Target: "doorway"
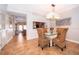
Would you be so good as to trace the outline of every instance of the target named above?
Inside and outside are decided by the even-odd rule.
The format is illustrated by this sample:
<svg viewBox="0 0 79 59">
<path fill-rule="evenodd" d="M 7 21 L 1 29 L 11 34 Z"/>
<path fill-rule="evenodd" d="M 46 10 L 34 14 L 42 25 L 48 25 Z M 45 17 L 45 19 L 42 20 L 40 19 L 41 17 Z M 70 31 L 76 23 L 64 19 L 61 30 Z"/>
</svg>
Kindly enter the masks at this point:
<svg viewBox="0 0 79 59">
<path fill-rule="evenodd" d="M 15 22 L 15 36 L 20 36 L 18 35 L 22 36 L 21 35 L 25 38 L 26 38 L 26 17 L 24 16 L 14 16 L 16 17 L 15 20 L 16 24 Z"/>
</svg>

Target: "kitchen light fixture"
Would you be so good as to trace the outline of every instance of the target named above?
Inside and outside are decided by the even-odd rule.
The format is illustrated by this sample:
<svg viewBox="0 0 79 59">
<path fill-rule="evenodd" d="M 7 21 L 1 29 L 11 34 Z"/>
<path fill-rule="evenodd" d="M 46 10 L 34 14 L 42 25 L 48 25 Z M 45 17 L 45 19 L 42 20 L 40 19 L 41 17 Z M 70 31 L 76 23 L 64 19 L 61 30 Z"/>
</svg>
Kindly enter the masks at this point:
<svg viewBox="0 0 79 59">
<path fill-rule="evenodd" d="M 53 11 L 47 14 L 46 17 L 48 19 L 54 19 L 52 20 L 56 19 L 59 19 L 60 18 L 58 14 L 56 13 L 55 12 L 55 5 L 53 4 L 50 5 L 53 7 Z"/>
</svg>

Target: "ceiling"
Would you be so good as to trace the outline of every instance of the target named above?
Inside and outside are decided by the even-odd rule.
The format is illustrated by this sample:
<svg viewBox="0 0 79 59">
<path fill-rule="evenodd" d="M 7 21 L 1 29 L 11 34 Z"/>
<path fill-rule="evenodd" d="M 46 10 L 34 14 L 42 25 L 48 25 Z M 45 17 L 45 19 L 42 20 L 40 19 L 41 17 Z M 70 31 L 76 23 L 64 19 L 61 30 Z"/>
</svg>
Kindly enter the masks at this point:
<svg viewBox="0 0 79 59">
<path fill-rule="evenodd" d="M 53 6 L 52 8 L 51 4 L 8 4 L 7 10 L 10 11 L 15 11 L 26 12 L 30 12 L 38 14 L 42 16 L 46 16 L 46 14 L 47 14 L 53 10 Z M 79 6 L 78 4 L 56 4 L 55 8 L 55 12 L 58 13 L 62 13 L 63 12 L 71 9 Z"/>
</svg>

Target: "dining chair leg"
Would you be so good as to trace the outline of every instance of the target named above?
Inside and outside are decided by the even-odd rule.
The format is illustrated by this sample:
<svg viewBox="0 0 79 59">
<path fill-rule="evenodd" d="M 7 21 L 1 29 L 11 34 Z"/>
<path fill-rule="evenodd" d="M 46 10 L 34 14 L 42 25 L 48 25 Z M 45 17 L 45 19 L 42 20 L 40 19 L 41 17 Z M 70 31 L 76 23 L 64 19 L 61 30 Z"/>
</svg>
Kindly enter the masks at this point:
<svg viewBox="0 0 79 59">
<path fill-rule="evenodd" d="M 43 51 L 43 48 L 42 49 Z"/>
<path fill-rule="evenodd" d="M 50 48 L 50 44 L 49 42 L 49 46 Z"/>
<path fill-rule="evenodd" d="M 61 48 L 61 51 L 63 51 L 63 48 Z"/>
</svg>

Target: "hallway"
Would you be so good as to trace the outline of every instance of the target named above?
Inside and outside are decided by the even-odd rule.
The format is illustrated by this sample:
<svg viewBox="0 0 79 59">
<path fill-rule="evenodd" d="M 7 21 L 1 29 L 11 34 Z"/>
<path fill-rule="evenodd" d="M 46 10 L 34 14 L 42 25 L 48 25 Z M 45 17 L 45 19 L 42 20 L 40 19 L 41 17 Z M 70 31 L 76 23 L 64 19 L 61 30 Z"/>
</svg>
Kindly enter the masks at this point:
<svg viewBox="0 0 79 59">
<path fill-rule="evenodd" d="M 67 41 L 66 44 L 67 44 L 67 48 L 65 49 L 63 50 L 65 51 L 61 51 L 58 47 L 49 47 L 51 48 L 47 47 L 43 49 L 45 50 L 43 50 L 39 47 L 38 46 L 38 40 L 36 39 L 32 40 L 28 40 L 24 37 L 23 37 L 21 33 L 17 36 L 14 36 L 12 40 L 2 49 L 0 54 L 3 55 L 60 55 L 58 54 L 62 55 L 63 54 L 68 55 L 66 54 L 71 55 L 75 54 L 73 55 L 78 54 L 79 54 L 79 44 L 77 44 L 70 42 Z"/>
</svg>

